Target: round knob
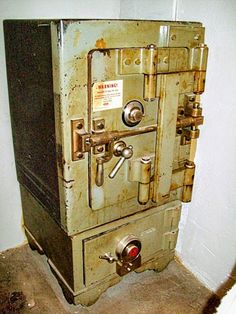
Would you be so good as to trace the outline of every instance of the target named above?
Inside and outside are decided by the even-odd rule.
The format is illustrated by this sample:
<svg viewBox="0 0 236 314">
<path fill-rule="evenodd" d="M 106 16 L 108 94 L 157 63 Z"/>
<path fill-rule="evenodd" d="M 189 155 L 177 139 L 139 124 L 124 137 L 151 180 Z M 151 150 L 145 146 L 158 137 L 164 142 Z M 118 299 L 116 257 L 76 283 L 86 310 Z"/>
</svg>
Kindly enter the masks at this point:
<svg viewBox="0 0 236 314">
<path fill-rule="evenodd" d="M 116 248 L 116 254 L 119 260 L 124 261 L 131 261 L 137 258 L 139 255 L 142 247 L 141 242 L 135 235 L 131 234 L 129 235 L 128 235 L 119 241 Z"/>
<path fill-rule="evenodd" d="M 140 123 L 144 115 L 144 109 L 142 103 L 136 100 L 132 100 L 134 101 L 131 101 L 125 105 L 122 115 L 123 122 L 128 126 L 135 126 Z"/>
<path fill-rule="evenodd" d="M 133 148 L 130 144 L 127 148 L 126 146 L 122 151 L 122 157 L 125 157 L 123 158 L 128 159 L 132 157 L 133 153 Z"/>
<path fill-rule="evenodd" d="M 130 121 L 134 123 L 137 123 L 141 121 L 143 116 L 143 112 L 138 108 L 135 108 L 131 109 L 131 110 L 129 114 Z"/>
<path fill-rule="evenodd" d="M 127 147 L 122 148 L 124 143 L 124 145 L 126 144 L 122 141 L 121 141 L 117 143 L 116 142 L 116 147 L 114 147 L 115 151 L 114 154 L 117 156 L 121 156 L 121 157 L 112 170 L 109 175 L 109 178 L 113 179 L 116 175 L 119 170 L 125 161 L 127 159 L 131 158 L 133 155 L 133 147 L 134 146 L 130 145 Z"/>
<path fill-rule="evenodd" d="M 139 253 L 139 249 L 136 245 L 132 244 L 130 244 L 125 248 L 125 252 L 126 256 L 132 259 L 137 257 Z"/>
</svg>

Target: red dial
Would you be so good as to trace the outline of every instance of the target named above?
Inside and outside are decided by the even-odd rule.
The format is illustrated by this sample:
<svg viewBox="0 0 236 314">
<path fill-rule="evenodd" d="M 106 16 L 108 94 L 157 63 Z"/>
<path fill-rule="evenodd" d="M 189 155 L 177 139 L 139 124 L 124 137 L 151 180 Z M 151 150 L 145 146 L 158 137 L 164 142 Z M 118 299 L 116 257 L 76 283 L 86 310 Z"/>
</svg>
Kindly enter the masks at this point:
<svg viewBox="0 0 236 314">
<path fill-rule="evenodd" d="M 128 245 L 126 249 L 126 253 L 128 257 L 133 258 L 137 257 L 137 256 L 139 253 L 139 248 L 136 246 L 132 244 Z"/>
</svg>

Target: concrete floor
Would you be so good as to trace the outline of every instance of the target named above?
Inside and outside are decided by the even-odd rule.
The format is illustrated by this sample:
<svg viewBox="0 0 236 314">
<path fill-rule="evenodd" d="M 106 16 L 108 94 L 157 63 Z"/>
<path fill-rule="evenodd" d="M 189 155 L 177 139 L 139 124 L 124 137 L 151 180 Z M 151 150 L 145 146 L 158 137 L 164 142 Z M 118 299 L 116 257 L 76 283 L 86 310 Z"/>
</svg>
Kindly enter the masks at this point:
<svg viewBox="0 0 236 314">
<path fill-rule="evenodd" d="M 72 313 L 114 314 L 119 313 L 126 314 L 139 313 L 180 314 L 195 314 L 200 313 L 207 314 L 214 313 L 215 306 L 220 302 L 211 292 L 199 283 L 194 276 L 187 271 L 184 267 L 175 261 L 171 262 L 167 268 L 163 272 L 159 273 L 152 271 L 147 271 L 140 274 L 132 273 L 124 277 L 120 283 L 108 289 L 94 305 L 86 308 L 79 306 L 69 305 L 66 301 L 56 280 L 52 274 L 46 261 L 46 257 L 40 255 L 26 245 L 15 249 L 0 253 L 0 313 L 38 313 L 42 314 L 51 313 L 55 314 Z"/>
</svg>

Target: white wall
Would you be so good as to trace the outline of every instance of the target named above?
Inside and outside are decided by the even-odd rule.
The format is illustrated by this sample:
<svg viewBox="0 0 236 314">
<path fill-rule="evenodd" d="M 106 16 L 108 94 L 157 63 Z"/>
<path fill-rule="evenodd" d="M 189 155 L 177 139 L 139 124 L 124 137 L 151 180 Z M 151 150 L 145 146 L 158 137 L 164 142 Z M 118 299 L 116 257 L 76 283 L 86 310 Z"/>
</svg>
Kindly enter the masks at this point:
<svg viewBox="0 0 236 314">
<path fill-rule="evenodd" d="M 205 119 L 205 123 L 201 130 L 196 160 L 197 168 L 193 198 L 192 203 L 184 207 L 180 228 L 180 234 L 177 249 L 177 253 L 188 268 L 211 289 L 216 290 L 227 278 L 235 263 L 236 241 L 236 194 L 234 190 L 236 183 L 236 165 L 234 161 L 236 154 L 236 100 L 234 93 L 236 82 L 236 2 L 232 0 L 165 0 L 99 0 L 74 1 L 52 0 L 31 1 L 21 0 L 0 0 L 0 19 L 13 18 L 83 18 L 117 18 L 164 19 L 195 20 L 203 22 L 206 27 L 206 41 L 210 49 L 206 91 L 202 97 Z M 18 185 L 16 181 L 9 119 L 8 102 L 3 43 L 2 24 L 0 30 L 0 84 L 2 88 L 0 96 L 0 144 L 1 148 L 0 161 L 1 172 L 0 207 L 0 251 L 14 246 L 21 243 L 24 239 L 21 227 L 21 209 Z"/>
<path fill-rule="evenodd" d="M 173 18 L 175 10 L 175 1 L 171 0 L 121 0 L 120 14 L 120 18 L 129 19 L 143 19 L 166 20 L 170 20 Z"/>
<path fill-rule="evenodd" d="M 9 112 L 5 57 L 4 49 L 3 30 L 2 20 L 6 19 L 55 18 L 118 18 L 120 13 L 120 0 L 42 0 L 0 0 L 0 84 L 1 88 L 0 97 L 0 145 L 1 149 L 0 160 L 0 178 L 1 182 L 0 195 L 0 251 L 10 248 L 23 243 L 24 239 L 24 234 L 21 226 L 22 222 L 21 206 L 19 188 L 16 178 L 15 170 Z"/>
</svg>

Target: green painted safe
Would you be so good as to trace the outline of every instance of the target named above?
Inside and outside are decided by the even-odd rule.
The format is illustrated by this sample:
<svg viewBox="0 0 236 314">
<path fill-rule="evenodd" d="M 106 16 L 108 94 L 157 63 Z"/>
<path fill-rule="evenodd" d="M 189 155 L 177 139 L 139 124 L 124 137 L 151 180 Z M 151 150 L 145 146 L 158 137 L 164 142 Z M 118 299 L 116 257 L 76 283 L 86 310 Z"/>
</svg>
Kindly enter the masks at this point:
<svg viewBox="0 0 236 314">
<path fill-rule="evenodd" d="M 204 90 L 208 49 L 204 42 L 204 29 L 201 23 L 129 20 L 9 20 L 4 22 L 6 56 L 11 116 L 17 173 L 21 191 L 25 231 L 31 247 L 45 253 L 52 269 L 62 287 L 68 301 L 88 305 L 94 303 L 103 291 L 120 280 L 122 276 L 134 270 L 138 272 L 148 269 L 162 270 L 173 257 L 177 238 L 181 206 L 181 202 L 190 202 L 195 170 L 194 157 L 199 128 L 203 121 L 200 96 Z"/>
</svg>

